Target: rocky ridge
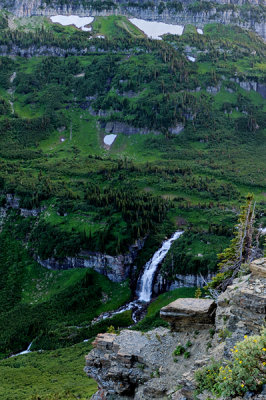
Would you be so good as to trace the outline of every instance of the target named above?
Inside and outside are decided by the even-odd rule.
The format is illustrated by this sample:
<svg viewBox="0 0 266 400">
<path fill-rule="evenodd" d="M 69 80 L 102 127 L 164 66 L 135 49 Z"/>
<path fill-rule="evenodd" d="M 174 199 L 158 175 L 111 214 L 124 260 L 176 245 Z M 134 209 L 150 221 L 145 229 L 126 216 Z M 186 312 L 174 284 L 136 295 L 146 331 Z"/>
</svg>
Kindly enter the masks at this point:
<svg viewBox="0 0 266 400">
<path fill-rule="evenodd" d="M 123 329 L 119 335 L 105 333 L 98 335 L 94 343 L 94 348 L 86 358 L 86 366 L 85 371 L 98 382 L 99 388 L 98 392 L 93 396 L 93 400 L 109 400 L 114 399 L 128 400 L 132 399 L 139 400 L 165 399 L 180 400 L 192 400 L 195 387 L 194 373 L 198 368 L 208 364 L 211 359 L 219 360 L 223 357 L 230 357 L 230 349 L 246 335 L 257 334 L 265 321 L 266 309 L 266 258 L 254 261 L 251 265 L 252 273 L 236 279 L 218 299 L 215 322 L 211 329 L 205 329 L 195 330 L 195 326 L 202 315 L 202 305 L 200 314 L 196 312 L 195 305 L 198 299 L 182 300 L 186 303 L 187 328 L 185 332 L 178 329 L 178 322 L 174 324 L 175 332 L 165 328 L 158 328 L 145 333 Z M 189 358 L 176 358 L 173 353 L 178 345 L 186 347 L 190 354 Z M 263 393 L 250 398 L 261 400 L 265 397 Z M 212 305 L 208 303 L 204 310 L 208 312 Z M 194 313 L 193 319 L 189 308 L 189 301 Z M 184 314 L 181 320 L 181 325 L 186 318 Z"/>
<path fill-rule="evenodd" d="M 194 1 L 187 0 L 179 3 L 180 7 L 167 7 L 167 2 L 163 2 L 156 0 L 152 2 L 146 1 L 123 2 L 118 0 L 103 3 L 90 1 L 86 2 L 78 1 L 70 1 L 66 2 L 37 0 L 14 0 L 12 1 L 0 0 L 0 7 L 5 8 L 12 12 L 17 16 L 22 17 L 26 17 L 36 15 L 51 16 L 56 14 L 69 15 L 73 14 L 81 16 L 107 16 L 113 14 L 139 18 L 143 19 L 160 21 L 168 23 L 185 25 L 186 24 L 193 24 L 200 28 L 204 27 L 205 24 L 211 22 L 218 22 L 224 24 L 235 24 L 247 29 L 251 29 L 265 39 L 266 33 L 265 18 L 259 18 L 259 8 L 257 13 L 252 12 L 252 10 L 240 9 L 244 3 L 242 0 L 234 1 L 234 5 L 228 4 L 227 0 L 220 0 L 216 2 L 209 2 L 210 6 L 204 8 L 194 9 L 188 6 Z M 261 5 L 263 6 L 263 2 L 256 0 L 250 0 L 248 3 L 254 7 Z"/>
</svg>

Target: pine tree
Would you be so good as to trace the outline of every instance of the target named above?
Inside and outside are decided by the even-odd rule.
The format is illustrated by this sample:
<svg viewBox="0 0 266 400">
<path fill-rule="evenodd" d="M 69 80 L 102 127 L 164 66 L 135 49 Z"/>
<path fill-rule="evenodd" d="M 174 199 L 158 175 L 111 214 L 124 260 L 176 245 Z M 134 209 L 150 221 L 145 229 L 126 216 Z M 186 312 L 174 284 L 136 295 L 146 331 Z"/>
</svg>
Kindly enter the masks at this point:
<svg viewBox="0 0 266 400">
<path fill-rule="evenodd" d="M 231 284 L 238 272 L 242 263 L 250 263 L 253 256 L 253 236 L 254 232 L 255 210 L 256 203 L 252 194 L 249 194 L 246 199 L 246 204 L 241 207 L 241 212 L 238 221 L 238 223 L 235 227 L 235 237 L 231 241 L 230 246 L 217 256 L 221 260 L 218 265 L 220 269 L 221 273 L 223 273 L 226 278 L 219 285 L 217 289 L 225 290 L 227 286 Z"/>
</svg>

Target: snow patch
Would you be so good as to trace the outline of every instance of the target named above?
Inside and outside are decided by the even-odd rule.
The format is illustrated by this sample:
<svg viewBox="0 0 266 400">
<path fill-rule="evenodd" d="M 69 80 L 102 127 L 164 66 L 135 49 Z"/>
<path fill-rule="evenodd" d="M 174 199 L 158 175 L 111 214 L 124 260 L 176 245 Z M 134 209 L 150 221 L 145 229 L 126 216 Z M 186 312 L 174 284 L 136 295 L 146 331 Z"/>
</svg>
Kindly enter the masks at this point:
<svg viewBox="0 0 266 400">
<path fill-rule="evenodd" d="M 54 23 L 58 23 L 64 26 L 73 25 L 77 27 L 77 28 L 81 28 L 84 31 L 91 31 L 91 27 L 87 27 L 85 26 L 91 24 L 94 19 L 94 17 L 81 17 L 74 15 L 66 16 L 60 15 L 56 15 L 51 17 L 52 22 Z"/>
<path fill-rule="evenodd" d="M 111 146 L 115 140 L 117 136 L 118 135 L 112 134 L 108 134 L 110 135 L 106 135 L 104 138 L 104 143 L 109 146 Z"/>
<path fill-rule="evenodd" d="M 197 32 L 198 34 L 203 35 L 203 30 L 199 28 L 197 28 Z"/>
<path fill-rule="evenodd" d="M 148 21 L 140 19 L 134 18 L 128 20 L 136 26 L 141 30 L 149 37 L 153 39 L 162 40 L 161 36 L 165 34 L 170 33 L 168 34 L 182 35 L 185 26 L 168 24 L 164 23 L 155 21 Z"/>
<path fill-rule="evenodd" d="M 195 62 L 196 60 L 197 59 L 191 56 L 187 56 L 188 60 L 192 62 Z"/>
</svg>

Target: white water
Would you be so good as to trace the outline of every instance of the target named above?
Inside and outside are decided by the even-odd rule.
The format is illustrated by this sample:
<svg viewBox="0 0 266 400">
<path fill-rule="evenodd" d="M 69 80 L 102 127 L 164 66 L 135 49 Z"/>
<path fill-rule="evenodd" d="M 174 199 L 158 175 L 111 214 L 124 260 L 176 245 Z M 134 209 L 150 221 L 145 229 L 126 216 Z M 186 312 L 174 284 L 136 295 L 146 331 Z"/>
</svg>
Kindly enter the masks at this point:
<svg viewBox="0 0 266 400">
<path fill-rule="evenodd" d="M 173 242 L 179 238 L 183 233 L 183 231 L 176 231 L 170 239 L 164 241 L 162 245 L 158 251 L 156 251 L 152 258 L 146 263 L 144 268 L 144 272 L 140 279 L 139 285 L 139 289 L 136 294 L 137 294 L 138 298 L 115 311 L 111 312 L 107 312 L 101 315 L 99 319 L 94 322 L 99 322 L 99 320 L 103 320 L 128 310 L 133 310 L 132 315 L 132 319 L 137 324 L 138 320 L 137 314 L 141 312 L 144 307 L 144 303 L 150 302 L 152 294 L 153 281 L 154 275 L 159 265 L 163 260 L 168 252 Z"/>
<path fill-rule="evenodd" d="M 81 28 L 84 31 L 91 31 L 91 27 L 87 28 L 86 25 L 89 25 L 94 19 L 94 17 L 81 17 L 74 15 L 67 16 L 61 15 L 55 15 L 57 16 L 52 16 L 51 19 L 53 23 L 58 23 L 64 26 L 73 25 L 77 27 L 77 28 Z"/>
<path fill-rule="evenodd" d="M 140 289 L 138 293 L 138 300 L 144 302 L 149 302 L 151 299 L 153 278 L 158 266 L 162 261 L 165 257 L 169 250 L 173 242 L 181 236 L 183 232 L 178 230 L 170 239 L 165 241 L 162 245 L 160 249 L 153 255 L 152 259 L 147 262 L 144 269 L 144 272 L 141 278 L 140 285 Z"/>
<path fill-rule="evenodd" d="M 134 18 L 132 18 L 128 20 L 136 26 L 141 30 L 149 37 L 153 39 L 162 40 L 161 36 L 165 34 L 167 34 L 182 35 L 184 27 L 185 26 L 168 24 L 164 23 L 155 21 L 148 21 L 140 19 Z"/>
<path fill-rule="evenodd" d="M 12 358 L 10 357 L 15 357 L 20 355 L 24 355 L 29 353 L 32 351 L 30 350 L 33 342 L 31 342 L 26 350 L 23 351 L 19 353 L 15 354 L 9 357 Z"/>
</svg>

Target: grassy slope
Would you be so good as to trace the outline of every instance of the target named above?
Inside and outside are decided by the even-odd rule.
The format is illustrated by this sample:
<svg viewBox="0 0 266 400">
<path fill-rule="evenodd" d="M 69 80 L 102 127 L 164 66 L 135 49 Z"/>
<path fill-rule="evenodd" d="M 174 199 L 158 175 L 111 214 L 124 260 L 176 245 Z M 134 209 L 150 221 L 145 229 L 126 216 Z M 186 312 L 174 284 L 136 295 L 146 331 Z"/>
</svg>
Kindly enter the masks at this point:
<svg viewBox="0 0 266 400">
<path fill-rule="evenodd" d="M 121 175 L 113 170 L 108 178 L 115 185 L 120 185 L 121 176 L 129 184 L 134 183 L 139 189 L 161 196 L 183 199 L 176 201 L 168 216 L 176 227 L 180 218 L 199 229 L 207 230 L 211 222 L 218 225 L 232 226 L 235 216 L 230 210 L 239 205 L 239 199 L 225 199 L 222 208 L 216 207 L 219 201 L 210 199 L 210 194 L 185 186 L 186 177 L 179 177 L 176 183 L 167 174 L 154 175 L 141 171 L 148 162 L 154 165 L 173 166 L 183 167 L 188 164 L 196 178 L 212 177 L 222 184 L 233 182 L 242 197 L 250 190 L 254 192 L 258 201 L 265 202 L 264 177 L 263 171 L 265 164 L 265 133 L 260 131 L 250 134 L 235 145 L 235 137 L 223 137 L 223 131 L 215 132 L 218 141 L 200 141 L 203 135 L 189 125 L 179 137 L 168 139 L 162 136 L 146 135 L 125 136 L 120 134 L 109 152 L 102 147 L 104 133 L 97 130 L 95 117 L 75 106 L 71 106 L 70 111 L 63 110 L 64 115 L 70 117 L 73 125 L 72 142 L 70 138 L 69 125 L 63 134 L 55 130 L 47 139 L 40 142 L 37 148 L 42 151 L 37 160 L 3 160 L 9 164 L 9 172 L 17 183 L 24 180 L 20 175 L 21 170 L 28 176 L 38 174 L 39 170 L 43 170 L 57 182 L 62 179 L 68 186 L 73 186 L 76 193 L 82 196 L 82 183 L 87 183 L 91 173 L 102 188 L 106 183 L 106 177 L 102 175 L 102 168 L 112 168 L 117 160 L 127 158 L 134 161 L 140 168 L 140 172 L 122 171 Z M 71 347 L 42 353 L 36 353 L 0 362 L 0 397 L 4 400 L 31 399 L 32 395 L 37 394 L 44 400 L 57 393 L 65 400 L 77 396 L 86 399 L 95 391 L 95 384 L 83 374 L 84 356 L 89 349 L 89 345 L 81 343 Z M 27 261 L 26 266 L 28 277 L 24 282 L 21 302 L 28 305 L 32 303 L 37 306 L 74 286 L 84 277 L 85 270 L 54 272 L 45 270 Z M 53 226 L 58 226 L 65 231 L 96 231 L 106 223 L 105 217 L 99 219 L 94 213 L 85 214 L 78 211 L 69 214 L 67 218 L 58 216 L 53 207 L 54 199 L 50 199 L 44 219 Z M 251 67 L 250 56 L 245 56 L 235 61 L 199 61 L 195 65 L 199 79 L 203 82 L 213 70 L 235 69 L 240 73 L 247 72 L 261 78 L 266 64 L 255 61 L 255 67 Z M 129 35 L 135 38 L 143 35 L 123 17 L 95 18 L 94 33 L 121 40 Z M 160 308 L 179 297 L 193 297 L 194 289 L 178 289 L 170 293 L 163 294 L 149 306 L 147 316 L 138 325 L 138 329 L 147 330 L 162 323 L 159 317 Z M 96 315 L 103 311 L 117 307 L 129 298 L 129 288 L 113 285 L 102 277 L 97 277 L 97 283 L 110 299 L 96 310 Z M 255 106 L 261 106 L 264 100 L 255 92 L 246 92 L 238 87 L 236 93 L 230 94 L 222 86 L 221 92 L 212 98 L 214 110 L 219 110 L 225 100 L 237 106 L 237 96 L 241 94 L 247 96 Z M 43 109 L 32 104 L 27 104 L 27 96 L 15 93 L 15 111 L 20 118 L 42 116 Z M 232 42 L 232 46 L 238 42 L 243 44 L 242 33 L 237 35 L 227 27 L 217 29 L 217 25 L 210 25 L 205 28 L 206 37 L 220 41 L 224 38 Z M 17 57 L 15 68 L 18 72 L 32 73 L 43 60 L 42 56 L 25 60 Z M 208 245 L 200 240 L 196 240 L 190 250 L 193 257 L 199 253 L 208 253 Z M 151 241 L 145 258 L 149 257 L 165 235 L 164 226 L 161 226 L 161 232 Z M 57 27 L 55 32 L 58 37 L 69 37 L 77 31 L 72 27 Z M 26 25 L 29 30 L 41 23 L 49 29 L 54 29 L 48 21 L 42 19 Z M 92 63 L 93 56 L 78 57 L 83 69 Z M 73 333 L 65 326 L 60 326 L 56 333 L 67 338 Z M 222 236 L 216 236 L 213 241 L 215 249 L 220 250 L 219 240 L 226 244 L 226 239 Z M 207 204 L 212 200 L 215 208 L 196 208 L 199 202 Z M 88 162 L 88 155 L 100 155 L 104 160 Z M 181 45 L 190 44 L 190 39 L 184 35 L 179 41 Z M 147 55 L 147 69 L 152 68 L 155 60 Z M 1 89 L 0 95 L 9 100 L 8 91 Z M 185 30 L 187 34 L 195 34 L 195 29 L 191 26 Z M 251 49 L 255 42 L 253 37 L 249 40 L 244 37 Z M 87 338 L 85 330 L 76 340 Z M 240 117 L 240 113 L 233 111 L 232 119 Z M 64 143 L 60 142 L 61 135 L 66 139 Z M 188 207 L 181 207 L 181 203 L 188 203 Z M 118 215 L 117 227 L 121 223 Z M 67 100 L 73 99 L 69 93 Z M 130 315 L 124 318 L 130 321 Z M 124 59 L 124 64 L 131 62 Z"/>
<path fill-rule="evenodd" d="M 84 356 L 91 350 L 91 346 L 89 342 L 78 344 L 64 349 L 60 349 L 53 351 L 35 352 L 25 355 L 19 356 L 6 360 L 0 361 L 0 398 L 3 400 L 61 400 L 70 400 L 78 398 L 81 400 L 88 400 L 97 389 L 97 384 L 91 379 L 87 377 L 83 370 L 85 364 L 85 360 Z"/>
<path fill-rule="evenodd" d="M 223 131 L 215 132 L 217 141 L 210 140 L 202 141 L 202 134 L 188 126 L 183 134 L 176 138 L 169 140 L 161 136 L 145 135 L 124 136 L 120 134 L 109 152 L 102 147 L 104 133 L 99 131 L 96 126 L 96 118 L 78 107 L 72 106 L 70 110 L 63 113 L 72 120 L 73 132 L 71 141 L 69 125 L 63 133 L 55 131 L 45 140 L 39 143 L 38 148 L 49 156 L 45 157 L 41 153 L 38 162 L 26 161 L 22 167 L 20 161 L 12 161 L 18 168 L 25 168 L 25 172 L 36 174 L 36 170 L 47 168 L 51 178 L 54 174 L 56 182 L 60 176 L 69 185 L 76 181 L 74 192 L 82 197 L 82 190 L 79 190 L 79 183 L 87 183 L 87 176 L 92 172 L 97 183 L 103 188 L 106 184 L 106 179 L 101 179 L 100 172 L 102 167 L 112 169 L 112 162 L 105 160 L 108 156 L 115 160 L 126 157 L 141 167 L 147 162 L 167 166 L 182 166 L 187 165 L 191 168 L 196 179 L 212 177 L 218 185 L 232 183 L 239 192 L 239 197 L 250 191 L 254 192 L 257 200 L 263 202 L 265 198 L 263 187 L 266 181 L 263 177 L 265 146 L 265 134 L 261 130 L 246 137 L 235 146 L 233 137 L 228 140 L 227 136 L 223 137 Z M 224 216 L 217 216 L 217 211 L 193 209 L 199 202 L 205 204 L 211 201 L 216 205 L 218 201 L 213 199 L 210 193 L 184 186 L 182 177 L 174 184 L 168 176 L 152 177 L 147 173 L 129 173 L 128 180 L 132 182 L 141 190 L 170 199 L 181 198 L 193 207 L 185 209 L 176 202 L 174 209 L 170 211 L 169 217 L 174 223 L 180 216 L 189 224 L 197 225 L 198 229 L 207 229 L 210 220 L 220 222 Z M 76 211 L 63 219 L 51 207 L 45 217 L 45 221 L 68 232 L 73 229 L 80 232 L 98 232 L 107 222 L 104 216 L 97 220 L 97 216 L 91 212 L 87 215 Z M 235 46 L 258 46 L 254 36 L 249 37 L 247 33 L 243 40 L 243 32 L 237 34 L 228 27 L 221 27 L 211 24 L 204 28 L 206 47 L 210 42 L 216 47 L 226 39 Z M 235 71 L 249 73 L 255 70 L 250 68 L 250 59 L 246 54 L 235 61 L 198 61 L 195 65 L 200 80 L 204 80 L 207 74 L 214 70 L 219 70 L 233 67 Z M 122 39 L 129 32 L 121 24 L 131 25 L 125 17 L 111 17 L 104 18 L 100 17 L 94 20 L 94 33 L 104 34 L 110 39 L 118 37 Z M 214 110 L 218 111 L 225 101 L 237 106 L 237 96 L 243 94 L 256 106 L 261 106 L 265 103 L 260 95 L 252 91 L 246 92 L 238 87 L 234 93 L 228 93 L 225 89 L 226 84 L 223 84 L 221 91 L 212 98 Z M 42 109 L 34 109 L 32 105 L 25 105 L 25 96 L 15 93 L 15 109 L 20 117 L 40 115 Z M 16 66 L 18 72 L 32 73 L 43 59 L 39 57 L 26 60 L 18 59 Z M 176 40 L 183 45 L 202 38 L 190 25 L 182 37 Z M 56 27 L 57 35 L 71 35 L 76 31 L 73 27 Z M 87 164 L 87 155 L 102 155 L 103 162 Z M 92 63 L 92 56 L 77 57 L 84 68 Z M 237 196 L 231 199 L 223 199 L 229 209 L 238 204 Z M 115 185 L 119 186 L 119 179 L 112 170 L 111 175 Z M 231 118 L 235 119 L 241 116 L 241 112 L 233 111 Z M 55 25 L 50 24 L 44 19 L 47 29 L 55 29 Z M 121 216 L 117 215 L 116 224 L 123 230 L 124 226 L 118 221 Z M 148 69 L 155 61 L 147 56 Z M 258 74 L 264 64 L 260 63 L 254 73 Z M 131 61 L 132 59 L 122 61 L 126 67 Z M 136 56 L 134 59 L 137 66 L 140 58 Z M 65 143 L 60 142 L 61 135 L 65 138 Z M 19 180 L 19 175 L 14 178 Z"/>
<path fill-rule="evenodd" d="M 120 315 L 111 320 L 106 320 L 99 324 L 90 325 L 91 320 L 106 311 L 114 310 L 130 299 L 130 291 L 128 282 L 118 283 L 113 283 L 103 276 L 90 269 L 80 269 L 61 271 L 50 271 L 33 262 L 26 250 L 15 240 L 6 233 L 2 233 L 1 240 L 2 251 L 0 257 L 0 265 L 1 275 L 0 286 L 1 290 L 0 297 L 1 311 L 0 320 L 1 332 L 0 336 L 1 358 L 23 350 L 34 340 L 33 349 L 52 349 L 69 345 L 94 336 L 97 332 L 105 331 L 109 325 L 113 324 L 117 327 L 129 325 L 131 321 L 130 311 Z"/>
<path fill-rule="evenodd" d="M 128 35 L 134 38 L 143 38 L 144 34 L 125 17 L 123 16 L 110 16 L 106 17 L 96 17 L 92 24 L 93 32 L 96 35 L 102 35 L 111 39 L 117 38 L 121 38 L 124 36 Z"/>
</svg>

